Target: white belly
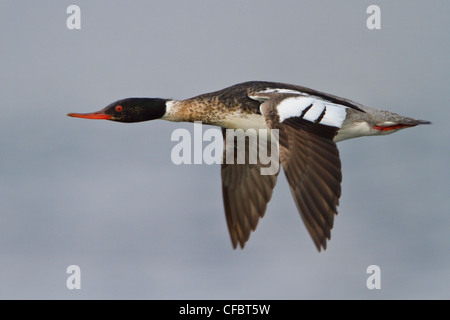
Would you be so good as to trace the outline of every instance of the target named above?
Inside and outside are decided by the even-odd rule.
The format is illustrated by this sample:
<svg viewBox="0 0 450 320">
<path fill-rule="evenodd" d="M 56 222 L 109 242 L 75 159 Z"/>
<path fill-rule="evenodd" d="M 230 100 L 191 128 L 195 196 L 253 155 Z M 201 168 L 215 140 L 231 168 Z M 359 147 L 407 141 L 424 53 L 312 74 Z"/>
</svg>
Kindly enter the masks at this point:
<svg viewBox="0 0 450 320">
<path fill-rule="evenodd" d="M 214 124 L 221 127 L 229 129 L 243 129 L 244 131 L 248 129 L 268 129 L 265 120 L 263 116 L 258 114 L 244 115 L 236 113 L 238 114 L 233 115 L 223 120 L 218 121 Z"/>
<path fill-rule="evenodd" d="M 242 114 L 237 113 L 223 120 L 218 121 L 213 124 L 223 128 L 230 129 L 243 129 L 244 131 L 248 129 L 268 129 L 267 125 L 263 116 L 258 114 L 247 115 L 243 116 Z M 374 135 L 373 129 L 365 121 L 361 121 L 348 125 L 344 124 L 335 137 L 333 141 L 337 142 L 349 139 L 363 136 Z"/>
<path fill-rule="evenodd" d="M 369 126 L 367 122 L 363 121 L 359 121 L 359 122 L 352 123 L 351 125 L 346 125 L 344 124 L 340 130 L 339 130 L 337 135 L 334 137 L 334 141 L 336 142 L 353 138 L 364 136 L 372 135 L 374 134 L 373 129 Z"/>
</svg>

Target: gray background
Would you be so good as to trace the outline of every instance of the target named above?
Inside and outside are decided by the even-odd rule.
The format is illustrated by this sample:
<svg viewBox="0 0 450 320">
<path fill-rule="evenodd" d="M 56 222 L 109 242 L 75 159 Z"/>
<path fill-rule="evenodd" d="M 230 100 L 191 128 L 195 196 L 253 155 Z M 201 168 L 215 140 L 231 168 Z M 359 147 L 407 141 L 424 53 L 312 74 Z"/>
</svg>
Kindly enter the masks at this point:
<svg viewBox="0 0 450 320">
<path fill-rule="evenodd" d="M 450 3 L 446 1 L 355 1 L 0 1 L 1 70 L 0 75 L 0 298 L 29 298 L 272 299 L 380 299 L 450 298 L 449 179 L 449 57 Z M 233 250 L 228 236 L 221 197 L 219 165 L 173 165 L 170 158 L 172 130 L 181 127 L 192 130 L 192 125 L 158 121 L 128 124 L 67 118 L 66 112 L 93 112 L 120 98 L 134 96 L 186 98 L 248 80 L 279 81 L 307 86 L 400 114 L 433 121 L 433 125 L 408 129 L 387 137 L 362 138 L 339 143 L 343 167 L 343 194 L 328 250 L 318 254 L 302 223 L 282 174 L 267 211 L 244 250 Z M 82 30 L 71 31 L 66 28 L 66 9 L 71 3 L 81 6 Z M 381 30 L 371 31 L 366 28 L 366 8 L 373 3 L 381 6 Z M 72 264 L 80 265 L 82 290 L 66 289 L 66 268 Z M 381 266 L 381 290 L 366 289 L 366 268 L 373 264 Z"/>
</svg>

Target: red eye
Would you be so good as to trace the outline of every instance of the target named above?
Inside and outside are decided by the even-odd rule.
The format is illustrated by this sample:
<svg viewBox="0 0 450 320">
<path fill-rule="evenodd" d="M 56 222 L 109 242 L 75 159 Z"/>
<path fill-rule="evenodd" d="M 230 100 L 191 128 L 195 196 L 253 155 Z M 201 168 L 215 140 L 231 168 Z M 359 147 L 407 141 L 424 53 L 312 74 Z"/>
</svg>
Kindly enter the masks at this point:
<svg viewBox="0 0 450 320">
<path fill-rule="evenodd" d="M 123 109 L 124 108 L 120 105 L 117 105 L 115 108 L 115 109 L 117 112 L 121 112 Z"/>
</svg>

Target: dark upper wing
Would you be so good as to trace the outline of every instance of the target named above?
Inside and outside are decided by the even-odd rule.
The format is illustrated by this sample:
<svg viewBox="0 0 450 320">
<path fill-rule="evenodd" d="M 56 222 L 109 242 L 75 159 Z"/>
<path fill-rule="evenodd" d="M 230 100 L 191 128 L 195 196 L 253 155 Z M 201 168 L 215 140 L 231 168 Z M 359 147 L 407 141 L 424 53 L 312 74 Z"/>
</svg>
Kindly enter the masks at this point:
<svg viewBox="0 0 450 320">
<path fill-rule="evenodd" d="M 250 235 L 251 231 L 255 230 L 259 219 L 263 217 L 268 203 L 272 195 L 273 188 L 275 187 L 278 171 L 274 174 L 264 175 L 261 174 L 261 169 L 268 166 L 262 164 L 258 156 L 255 163 L 251 163 L 249 159 L 249 147 L 250 143 L 247 143 L 245 149 L 245 162 L 239 165 L 238 153 L 244 151 L 236 141 L 232 145 L 226 143 L 225 130 L 223 130 L 224 140 L 224 149 L 222 165 L 221 169 L 223 198 L 227 223 L 233 246 L 235 249 L 238 244 L 243 248 Z"/>
<path fill-rule="evenodd" d="M 279 129 L 280 157 L 294 199 L 301 216 L 318 250 L 326 249 L 326 240 L 330 238 L 330 232 L 333 226 L 334 216 L 337 212 L 337 207 L 341 193 L 341 166 L 338 149 L 333 139 L 345 118 L 347 107 L 314 97 L 288 93 L 266 93 L 262 96 L 257 97 L 262 100 L 261 110 L 269 127 L 273 129 Z"/>
</svg>

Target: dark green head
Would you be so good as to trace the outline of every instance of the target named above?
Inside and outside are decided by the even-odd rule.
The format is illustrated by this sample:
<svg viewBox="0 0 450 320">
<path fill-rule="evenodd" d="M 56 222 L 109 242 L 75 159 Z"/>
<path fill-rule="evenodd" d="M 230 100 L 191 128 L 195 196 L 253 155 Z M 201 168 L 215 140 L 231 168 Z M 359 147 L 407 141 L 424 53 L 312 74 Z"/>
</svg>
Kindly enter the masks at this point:
<svg viewBox="0 0 450 320">
<path fill-rule="evenodd" d="M 102 110 L 96 112 L 83 114 L 77 113 L 69 113 L 68 116 L 90 119 L 104 119 L 113 121 L 130 123 L 131 122 L 138 122 L 159 119 L 166 113 L 166 105 L 167 99 L 153 98 L 129 98 L 123 99 L 110 104 Z"/>
</svg>

